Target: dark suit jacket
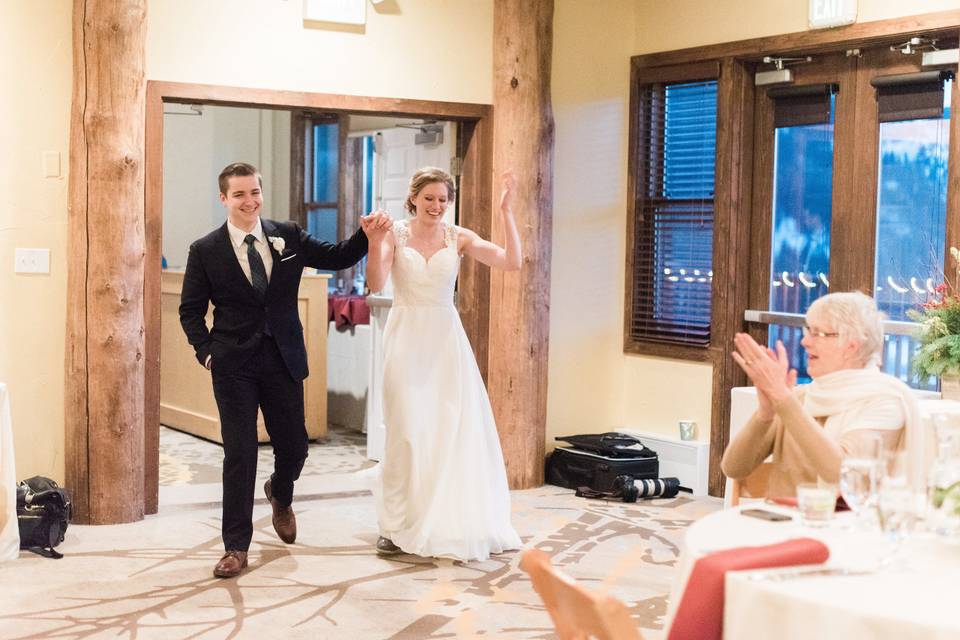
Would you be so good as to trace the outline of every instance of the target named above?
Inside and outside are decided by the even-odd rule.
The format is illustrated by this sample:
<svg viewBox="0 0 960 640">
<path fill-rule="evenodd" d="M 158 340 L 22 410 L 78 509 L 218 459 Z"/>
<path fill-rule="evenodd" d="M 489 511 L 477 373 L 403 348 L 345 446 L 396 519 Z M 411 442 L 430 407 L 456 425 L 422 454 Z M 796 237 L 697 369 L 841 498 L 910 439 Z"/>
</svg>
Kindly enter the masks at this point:
<svg viewBox="0 0 960 640">
<path fill-rule="evenodd" d="M 289 372 L 296 381 L 308 376 L 307 358 L 297 304 L 299 285 L 304 267 L 334 270 L 350 267 L 366 254 L 368 246 L 365 234 L 360 229 L 350 238 L 336 244 L 318 241 L 291 222 L 278 222 L 260 219 L 273 257 L 273 264 L 265 299 L 261 301 L 241 268 L 230 240 L 226 223 L 191 245 L 184 277 L 179 314 L 182 327 L 201 364 L 205 364 L 208 355 L 212 356 L 211 367 L 218 373 L 228 373 L 240 367 L 255 351 L 268 325 Z M 210 302 L 215 306 L 212 331 L 206 326 L 205 317 Z M 276 251 L 269 239 L 278 236 L 284 239 L 285 245 L 282 255 Z"/>
</svg>

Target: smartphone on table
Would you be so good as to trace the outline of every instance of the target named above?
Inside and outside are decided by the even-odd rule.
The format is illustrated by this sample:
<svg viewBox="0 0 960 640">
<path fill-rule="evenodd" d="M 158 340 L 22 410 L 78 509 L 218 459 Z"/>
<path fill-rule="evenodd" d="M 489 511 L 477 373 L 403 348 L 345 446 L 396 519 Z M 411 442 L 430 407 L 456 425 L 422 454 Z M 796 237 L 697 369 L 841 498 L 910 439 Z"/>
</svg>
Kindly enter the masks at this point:
<svg viewBox="0 0 960 640">
<path fill-rule="evenodd" d="M 793 518 L 789 515 L 763 509 L 754 508 L 740 511 L 742 515 L 756 518 L 773 522 L 791 521 Z"/>
</svg>

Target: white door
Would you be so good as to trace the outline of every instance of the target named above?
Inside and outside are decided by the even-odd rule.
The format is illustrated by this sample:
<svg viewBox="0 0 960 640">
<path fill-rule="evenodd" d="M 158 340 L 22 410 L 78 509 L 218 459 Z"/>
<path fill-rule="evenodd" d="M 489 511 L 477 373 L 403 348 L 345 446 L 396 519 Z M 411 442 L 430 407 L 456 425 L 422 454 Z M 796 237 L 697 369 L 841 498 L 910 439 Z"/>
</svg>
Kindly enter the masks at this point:
<svg viewBox="0 0 960 640">
<path fill-rule="evenodd" d="M 374 207 L 384 209 L 395 221 L 404 220 L 410 217 L 404 208 L 410 177 L 418 169 L 427 165 L 449 170 L 454 151 L 455 123 L 444 123 L 443 140 L 440 144 L 415 144 L 416 129 L 397 127 L 380 131 L 375 134 L 375 150 Z M 389 305 L 392 298 L 392 283 L 388 280 L 381 295 L 371 302 L 371 324 L 372 342 L 370 376 L 367 397 L 366 426 L 367 440 L 367 455 L 368 459 L 381 460 L 384 451 L 386 428 L 383 421 L 382 400 L 383 353 L 382 342 L 382 331 L 389 312 Z M 447 223 L 454 223 L 454 207 L 450 207 L 443 218 Z"/>
</svg>

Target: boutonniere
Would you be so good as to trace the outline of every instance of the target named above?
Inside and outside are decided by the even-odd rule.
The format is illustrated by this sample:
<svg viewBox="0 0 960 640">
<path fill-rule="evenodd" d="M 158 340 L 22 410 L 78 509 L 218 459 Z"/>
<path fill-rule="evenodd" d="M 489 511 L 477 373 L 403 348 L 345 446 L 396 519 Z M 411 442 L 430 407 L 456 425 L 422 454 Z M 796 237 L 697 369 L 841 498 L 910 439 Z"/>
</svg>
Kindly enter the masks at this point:
<svg viewBox="0 0 960 640">
<path fill-rule="evenodd" d="M 285 242 L 284 238 L 277 236 L 272 237 L 268 237 L 269 242 L 270 242 L 274 249 L 278 254 L 282 254 L 284 250 L 285 246 Z"/>
</svg>

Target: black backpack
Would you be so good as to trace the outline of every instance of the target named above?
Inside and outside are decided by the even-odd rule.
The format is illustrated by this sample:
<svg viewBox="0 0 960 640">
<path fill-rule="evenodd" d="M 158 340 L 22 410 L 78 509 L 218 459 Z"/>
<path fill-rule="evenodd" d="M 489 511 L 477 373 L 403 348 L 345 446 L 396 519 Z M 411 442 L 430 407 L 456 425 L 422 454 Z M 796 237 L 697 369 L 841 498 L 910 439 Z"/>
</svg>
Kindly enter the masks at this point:
<svg viewBox="0 0 960 640">
<path fill-rule="evenodd" d="M 62 488 L 53 480 L 38 475 L 21 482 L 17 488 L 17 510 L 20 540 L 20 548 L 29 550 L 44 556 L 58 559 L 63 556 L 53 548 L 63 541 L 68 522 L 71 516 L 71 504 L 69 492 Z"/>
</svg>

